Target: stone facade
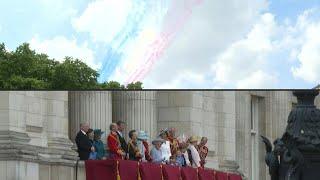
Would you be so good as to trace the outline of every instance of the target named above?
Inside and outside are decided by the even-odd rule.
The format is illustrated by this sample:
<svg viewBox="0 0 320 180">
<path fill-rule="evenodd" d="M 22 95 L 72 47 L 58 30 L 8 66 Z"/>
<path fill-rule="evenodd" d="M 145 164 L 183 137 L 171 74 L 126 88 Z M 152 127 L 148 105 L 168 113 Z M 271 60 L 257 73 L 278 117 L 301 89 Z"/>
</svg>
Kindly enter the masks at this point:
<svg viewBox="0 0 320 180">
<path fill-rule="evenodd" d="M 77 159 L 77 153 L 71 149 L 73 143 L 70 141 L 68 133 L 68 92 L 43 92 L 45 91 L 36 92 L 2 91 L 0 94 L 0 117 L 1 121 L 0 128 L 0 179 L 7 180 L 19 179 L 41 180 L 46 179 L 50 180 L 61 179 L 74 179 L 74 166 Z M 51 171 L 55 174 L 50 175 Z"/>
<path fill-rule="evenodd" d="M 95 129 L 98 128 L 105 132 L 109 132 L 109 125 L 112 121 L 112 92 L 108 91 L 70 91 L 69 94 L 69 132 L 69 136 L 74 143 L 75 137 L 80 128 L 79 125 L 84 122 L 89 122 L 91 128 Z"/>
<path fill-rule="evenodd" d="M 143 130 L 147 132 L 151 138 L 155 138 L 157 131 L 157 102 L 156 100 L 157 92 L 153 91 L 114 91 L 112 99 L 112 118 L 115 123 L 120 120 L 125 122 L 127 127 L 124 133 L 128 140 L 128 132 L 133 129 L 139 130 Z"/>
<path fill-rule="evenodd" d="M 80 122 L 89 121 L 92 128 L 100 128 L 108 133 L 109 124 L 113 121 L 122 120 L 127 123 L 127 131 L 131 129 L 145 130 L 154 138 L 161 129 L 168 127 L 177 127 L 177 134 L 204 136 L 208 137 L 209 156 L 207 160 L 207 166 L 220 170 L 241 172 L 249 180 L 264 180 L 269 179 L 267 169 L 264 162 L 264 156 L 265 150 L 259 136 L 264 135 L 274 140 L 276 137 L 280 137 L 284 131 L 289 113 L 296 102 L 291 91 L 135 91 L 89 91 L 59 92 L 49 91 L 31 92 L 1 91 L 0 99 L 0 179 L 8 180 L 15 179 L 43 179 L 47 180 L 62 179 L 75 179 L 75 165 L 77 153 L 71 149 L 75 135 L 79 128 Z M 84 166 L 80 161 L 78 171 L 78 179 L 85 179 Z M 320 98 L 318 97 L 315 103 L 320 106 Z"/>
</svg>

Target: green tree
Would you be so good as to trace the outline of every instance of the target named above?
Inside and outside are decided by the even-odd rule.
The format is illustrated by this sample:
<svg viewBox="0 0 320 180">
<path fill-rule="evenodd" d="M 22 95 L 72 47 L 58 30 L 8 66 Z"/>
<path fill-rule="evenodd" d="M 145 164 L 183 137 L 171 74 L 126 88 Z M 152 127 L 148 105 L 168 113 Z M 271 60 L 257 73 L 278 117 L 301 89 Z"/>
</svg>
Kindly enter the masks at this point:
<svg viewBox="0 0 320 180">
<path fill-rule="evenodd" d="M 97 78 L 99 74 L 84 63 L 82 62 L 78 59 L 74 59 L 70 57 L 66 57 L 64 62 L 56 66 L 55 69 L 52 80 L 52 88 L 55 89 L 61 89 L 65 90 L 70 89 L 97 89 L 98 87 Z"/>
<path fill-rule="evenodd" d="M 143 89 L 142 84 L 142 82 L 138 82 L 140 81 L 137 82 L 128 84 L 126 88 L 130 90 L 139 90 Z"/>
<path fill-rule="evenodd" d="M 110 82 L 105 82 L 100 85 L 101 89 L 119 89 L 117 90 L 121 89 L 125 89 L 124 85 L 122 85 L 118 82 L 114 81 L 108 81 Z"/>
<path fill-rule="evenodd" d="M 39 54 L 32 50 L 30 48 L 29 44 L 25 43 L 17 47 L 15 51 L 9 52 L 5 49 L 5 44 L 1 42 L 0 47 L 0 89 L 18 89 L 23 90 L 48 89 L 71 90 L 78 89 L 76 90 L 101 89 L 136 89 L 134 90 L 142 89 L 142 83 L 140 82 L 130 84 L 126 87 L 115 81 L 111 81 L 98 84 L 97 79 L 99 75 L 97 71 L 93 69 L 78 59 L 74 59 L 71 57 L 66 57 L 62 63 L 53 59 L 51 59 L 45 54 Z"/>
</svg>

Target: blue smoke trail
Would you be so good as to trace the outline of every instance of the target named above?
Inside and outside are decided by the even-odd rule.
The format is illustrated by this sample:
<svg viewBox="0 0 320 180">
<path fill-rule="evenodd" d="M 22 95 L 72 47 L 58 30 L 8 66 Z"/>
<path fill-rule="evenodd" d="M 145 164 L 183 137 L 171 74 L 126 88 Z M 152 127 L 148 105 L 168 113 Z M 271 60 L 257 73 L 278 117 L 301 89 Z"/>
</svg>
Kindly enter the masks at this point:
<svg viewBox="0 0 320 180">
<path fill-rule="evenodd" d="M 107 80 L 107 79 L 115 69 L 116 67 L 120 62 L 124 54 L 123 55 L 123 50 L 127 42 L 132 38 L 136 37 L 141 28 L 141 24 L 143 23 L 144 15 L 145 17 L 147 11 L 150 6 L 149 0 L 146 0 L 142 1 L 133 1 L 133 10 L 128 14 L 125 27 L 119 32 L 111 42 L 109 48 L 108 48 L 106 57 L 103 59 L 105 59 L 101 69 L 99 73 L 100 73 L 99 82 L 103 82 Z"/>
</svg>

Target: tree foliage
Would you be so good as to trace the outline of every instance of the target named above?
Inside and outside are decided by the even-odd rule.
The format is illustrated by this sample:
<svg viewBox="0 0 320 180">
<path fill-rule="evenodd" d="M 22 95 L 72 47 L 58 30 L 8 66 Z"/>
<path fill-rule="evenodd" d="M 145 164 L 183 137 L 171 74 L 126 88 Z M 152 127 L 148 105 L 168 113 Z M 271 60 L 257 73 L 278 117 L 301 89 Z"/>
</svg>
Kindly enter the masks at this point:
<svg viewBox="0 0 320 180">
<path fill-rule="evenodd" d="M 55 59 L 51 59 L 45 54 L 39 54 L 32 50 L 30 48 L 29 44 L 25 43 L 17 47 L 15 51 L 9 52 L 6 50 L 5 46 L 2 42 L 0 45 L 0 89 L 27 90 L 54 89 L 52 90 L 75 90 L 102 89 L 100 90 L 109 89 L 142 89 L 142 82 L 131 83 L 126 87 L 118 82 L 112 81 L 101 83 L 98 82 L 99 73 L 95 70 L 91 68 L 79 59 L 75 59 L 71 57 L 66 57 L 63 62 L 56 61 Z"/>
</svg>

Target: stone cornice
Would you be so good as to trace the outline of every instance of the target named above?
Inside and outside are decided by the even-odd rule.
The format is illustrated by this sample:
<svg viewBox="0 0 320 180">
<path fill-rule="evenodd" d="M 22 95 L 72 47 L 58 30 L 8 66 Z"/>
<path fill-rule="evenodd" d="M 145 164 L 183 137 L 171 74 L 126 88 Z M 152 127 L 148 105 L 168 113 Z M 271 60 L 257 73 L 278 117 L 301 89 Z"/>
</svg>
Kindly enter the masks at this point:
<svg viewBox="0 0 320 180">
<path fill-rule="evenodd" d="M 72 144 L 69 139 L 58 139 L 64 145 L 62 142 L 65 142 L 66 148 L 45 147 L 29 145 L 28 143 L 30 139 L 26 133 L 21 133 L 10 131 L 0 131 L 0 160 L 15 160 L 22 161 L 35 162 L 43 164 L 60 165 L 71 166 L 75 166 L 76 162 L 78 159 L 78 154 L 70 148 Z"/>
</svg>

